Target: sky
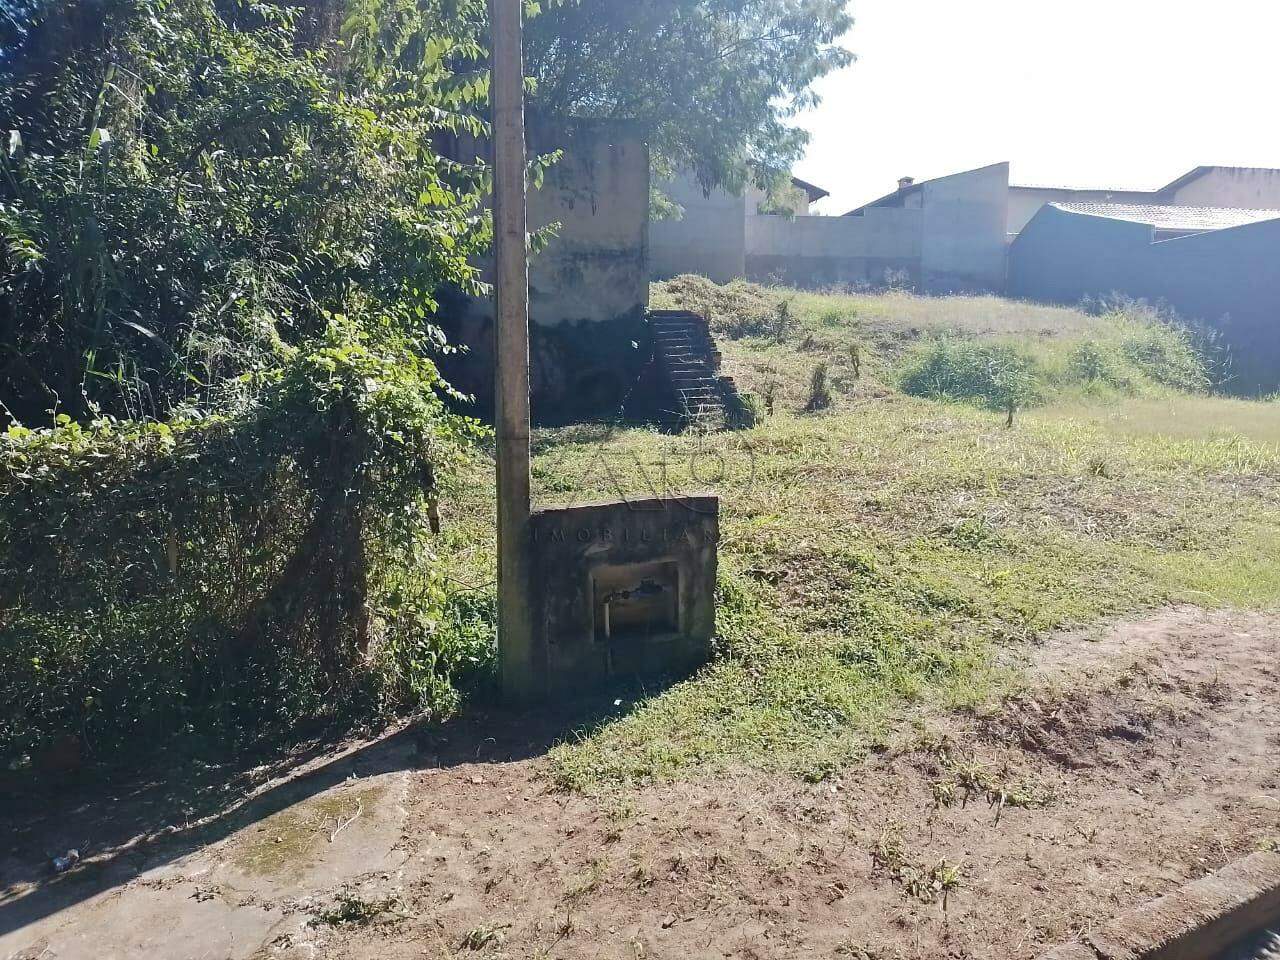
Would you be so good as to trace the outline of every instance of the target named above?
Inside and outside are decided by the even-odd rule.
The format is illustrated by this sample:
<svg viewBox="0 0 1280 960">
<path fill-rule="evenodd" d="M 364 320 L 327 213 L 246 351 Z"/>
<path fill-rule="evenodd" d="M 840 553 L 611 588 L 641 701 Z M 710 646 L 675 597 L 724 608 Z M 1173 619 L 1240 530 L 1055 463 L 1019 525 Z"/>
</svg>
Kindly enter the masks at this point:
<svg viewBox="0 0 1280 960">
<path fill-rule="evenodd" d="M 1152 189 L 1201 164 L 1280 167 L 1280 0 L 850 0 L 856 24 L 844 41 L 858 61 L 817 84 L 824 103 L 795 120 L 813 134 L 807 154 L 794 173 L 832 192 L 814 211 L 837 215 L 894 190 L 899 177 L 930 178 L 1008 160 L 1014 184 Z"/>
</svg>

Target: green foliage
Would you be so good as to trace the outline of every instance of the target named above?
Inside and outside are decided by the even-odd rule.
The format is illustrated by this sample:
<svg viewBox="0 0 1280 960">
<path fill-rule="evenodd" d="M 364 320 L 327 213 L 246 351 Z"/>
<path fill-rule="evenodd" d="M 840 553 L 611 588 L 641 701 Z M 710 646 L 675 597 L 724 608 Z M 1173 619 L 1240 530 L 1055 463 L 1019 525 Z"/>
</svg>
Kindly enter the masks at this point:
<svg viewBox="0 0 1280 960">
<path fill-rule="evenodd" d="M 1133 385 L 1130 375 L 1132 371 L 1121 354 L 1114 349 L 1114 344 L 1091 338 L 1082 342 L 1072 351 L 1069 361 L 1072 375 L 1088 384 L 1102 383 L 1122 389 L 1130 389 Z"/>
<path fill-rule="evenodd" d="M 1104 390 L 1134 396 L 1164 389 L 1201 393 L 1211 384 L 1205 361 L 1186 329 L 1140 315 L 1113 313 L 1100 318 L 1101 324 L 1092 334 L 1058 347 L 1029 340 L 988 340 L 943 336 L 921 345 L 907 356 L 899 378 L 903 392 L 919 396 L 963 400 L 1006 411 L 1042 403 L 1053 395 L 1077 391 L 1094 394 Z"/>
<path fill-rule="evenodd" d="M 1207 390 L 1212 385 L 1207 359 L 1200 351 L 1196 340 L 1187 328 L 1136 308 L 1133 312 L 1111 312 L 1101 318 L 1106 326 L 1100 334 L 1086 339 L 1077 346 L 1069 358 L 1070 375 L 1087 384 L 1102 384 L 1127 392 L 1141 392 L 1144 386 L 1155 385 L 1191 392 Z"/>
<path fill-rule="evenodd" d="M 414 710 L 446 714 L 458 700 L 456 678 L 489 658 L 492 612 L 446 588 L 428 531 L 477 427 L 447 410 L 456 399 L 428 357 L 448 349 L 435 322 L 440 288 L 480 289 L 472 262 L 492 234 L 480 201 L 488 171 L 447 160 L 435 149 L 441 138 L 480 134 L 487 91 L 483 0 L 354 0 L 293 8 L 242 0 L 47 0 L 28 13 L 0 64 L 0 424 L 12 424 L 0 444 L 0 757 L 9 760 L 70 734 L 95 753 L 172 734 L 276 730 L 303 718 Z"/>
<path fill-rule="evenodd" d="M 788 169 L 802 154 L 808 135 L 787 122 L 798 112 L 817 103 L 812 83 L 853 60 L 838 40 L 853 25 L 844 0 L 571 0 L 547 4 L 542 14 L 529 22 L 526 43 L 528 71 L 535 80 L 532 103 L 544 112 L 641 121 L 650 131 L 655 166 L 662 172 L 691 168 L 705 186 L 742 187 L 752 170 L 765 182 Z"/>
<path fill-rule="evenodd" d="M 1120 337 L 1120 347 L 1126 361 L 1141 372 L 1151 382 L 1184 391 L 1195 392 L 1206 390 L 1211 385 L 1205 357 L 1198 348 L 1196 340 L 1185 328 L 1170 323 L 1143 322 L 1124 316 L 1115 316 Z"/>
<path fill-rule="evenodd" d="M 755 337 L 781 342 L 793 334 L 796 327 L 794 301 L 760 285 L 738 280 L 722 286 L 700 275 L 684 275 L 653 285 L 652 302 L 655 307 L 691 310 L 706 317 L 714 333 L 732 339 Z"/>
<path fill-rule="evenodd" d="M 334 314 L 358 315 L 430 345 L 439 340 L 430 322 L 440 284 L 475 285 L 468 259 L 486 240 L 488 229 L 478 204 L 485 171 L 447 162 L 432 149 L 433 137 L 479 127 L 473 116 L 486 92 L 479 79 L 479 0 L 424 0 L 411 4 L 364 0 L 352 6 L 339 38 L 296 10 L 258 3 L 208 0 L 51 0 L 0 69 L 0 130 L 9 131 L 0 172 L 0 402 L 18 422 L 37 423 L 51 409 L 82 420 L 103 415 L 166 418 L 185 403 L 214 404 L 219 384 L 244 372 L 270 369 L 293 347 L 321 335 Z"/>
<path fill-rule="evenodd" d="M 942 337 L 920 351 L 908 364 L 901 376 L 902 389 L 908 394 L 946 399 L 968 400 L 1002 411 L 1015 411 L 1043 399 L 1043 386 L 1034 357 L 1014 344 L 1007 342 L 988 342 Z"/>
<path fill-rule="evenodd" d="M 244 386 L 252 398 L 233 414 L 146 424 L 102 419 L 84 427 L 63 416 L 58 427 L 37 431 L 11 426 L 0 447 L 0 758 L 20 757 L 69 734 L 99 754 L 142 739 L 158 740 L 179 731 L 242 733 L 279 729 L 300 719 L 408 710 L 445 714 L 456 705 L 456 678 L 487 660 L 490 637 L 481 629 L 453 630 L 459 618 L 427 533 L 432 502 L 444 492 L 479 427 L 446 411 L 443 385 L 434 366 L 396 339 L 374 341 L 349 322 L 333 323 L 323 338 Z"/>
<path fill-rule="evenodd" d="M 798 211 L 802 212 L 808 209 L 808 196 L 805 190 L 795 184 L 788 175 L 776 178 L 769 186 L 766 197 L 759 206 L 757 212 L 762 215 L 773 215 L 794 219 Z"/>
<path fill-rule="evenodd" d="M 827 409 L 833 404 L 833 398 L 828 377 L 828 368 L 826 364 L 819 364 L 813 371 L 810 382 L 809 396 L 805 406 L 806 412 L 815 412 Z"/>
</svg>

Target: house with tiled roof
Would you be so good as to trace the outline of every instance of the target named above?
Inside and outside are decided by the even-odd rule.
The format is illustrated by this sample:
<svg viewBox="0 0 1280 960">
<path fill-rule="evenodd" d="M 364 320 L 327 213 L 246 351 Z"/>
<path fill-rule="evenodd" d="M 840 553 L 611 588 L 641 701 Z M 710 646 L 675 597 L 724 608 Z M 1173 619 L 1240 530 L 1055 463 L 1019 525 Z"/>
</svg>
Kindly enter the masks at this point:
<svg viewBox="0 0 1280 960">
<path fill-rule="evenodd" d="M 1219 166 L 1199 166 L 1164 185 L 1147 189 L 1112 187 L 1087 188 L 1022 184 L 1011 184 L 1009 188 L 1008 233 L 1015 237 L 1046 203 L 1090 203 L 1261 209 L 1280 208 L 1280 169 Z"/>
</svg>

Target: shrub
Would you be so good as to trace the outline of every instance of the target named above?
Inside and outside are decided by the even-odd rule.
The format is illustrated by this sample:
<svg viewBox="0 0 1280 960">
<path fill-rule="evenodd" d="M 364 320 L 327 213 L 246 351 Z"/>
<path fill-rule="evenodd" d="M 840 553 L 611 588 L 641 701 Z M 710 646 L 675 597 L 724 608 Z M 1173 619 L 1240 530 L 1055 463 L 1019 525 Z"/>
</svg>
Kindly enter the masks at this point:
<svg viewBox="0 0 1280 960">
<path fill-rule="evenodd" d="M 1082 382 L 1086 384 L 1101 383 L 1124 390 L 1131 389 L 1133 385 L 1132 368 L 1116 343 L 1091 338 L 1084 341 L 1074 348 L 1068 358 L 1068 369 L 1071 382 Z"/>
<path fill-rule="evenodd" d="M 1102 335 L 1084 340 L 1073 349 L 1069 357 L 1068 368 L 1071 382 L 1079 382 L 1086 385 L 1101 384 L 1129 393 L 1139 393 L 1152 384 L 1192 392 L 1199 392 L 1209 388 L 1210 380 L 1205 361 L 1194 344 L 1192 335 L 1184 328 L 1127 314 L 1113 314 L 1106 317 L 1113 324 Z"/>
<path fill-rule="evenodd" d="M 233 735 L 285 729 L 301 719 L 420 710 L 442 715 L 455 707 L 457 676 L 487 658 L 489 637 L 480 612 L 458 610 L 433 559 L 428 533 L 433 501 L 446 490 L 478 427 L 446 410 L 446 389 L 432 365 L 397 342 L 375 342 L 348 326 L 334 325 L 326 337 L 248 387 L 254 398 L 233 414 L 152 424 L 102 420 L 85 427 L 68 420 L 41 432 L 13 426 L 0 440 L 0 763 L 28 756 L 69 735 L 97 754 L 164 739 L 182 729 Z"/>
<path fill-rule="evenodd" d="M 1042 401 L 1044 396 L 1043 373 L 1031 354 L 1012 343 L 969 340 L 945 337 L 919 347 L 908 360 L 900 379 L 902 389 L 908 394 L 945 399 L 966 400 L 1008 413 Z"/>
<path fill-rule="evenodd" d="M 1125 317 L 1119 324 L 1121 349 L 1127 361 L 1153 382 L 1177 389 L 1193 392 L 1205 390 L 1211 385 L 1205 359 L 1198 351 L 1192 334 L 1185 328 L 1168 323 L 1137 322 Z"/>
<path fill-rule="evenodd" d="M 1195 392 L 1225 383 L 1230 363 L 1220 347 L 1218 334 L 1206 328 L 1198 328 L 1186 322 L 1167 306 L 1118 295 L 1108 297 L 1087 299 L 1084 308 L 1107 321 L 1112 334 L 1107 341 L 1115 346 L 1126 362 L 1151 382 L 1178 389 Z"/>
</svg>

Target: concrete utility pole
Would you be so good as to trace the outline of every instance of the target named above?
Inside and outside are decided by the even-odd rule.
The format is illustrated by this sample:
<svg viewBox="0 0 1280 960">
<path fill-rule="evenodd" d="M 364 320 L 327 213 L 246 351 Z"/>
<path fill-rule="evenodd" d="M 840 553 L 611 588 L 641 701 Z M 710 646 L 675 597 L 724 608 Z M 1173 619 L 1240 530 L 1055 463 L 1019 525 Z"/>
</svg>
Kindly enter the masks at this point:
<svg viewBox="0 0 1280 960">
<path fill-rule="evenodd" d="M 531 699 L 544 672 L 534 664 L 530 608 L 530 430 L 529 327 L 522 32 L 523 0 L 489 0 L 492 41 L 490 92 L 493 124 L 496 321 L 495 325 L 496 383 L 498 608 L 497 632 L 503 692 L 512 699 Z"/>
</svg>

